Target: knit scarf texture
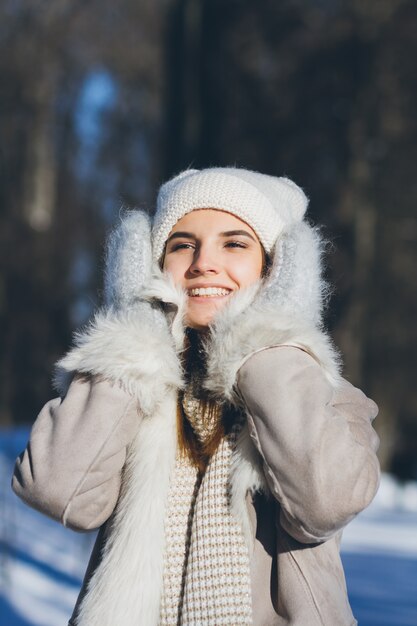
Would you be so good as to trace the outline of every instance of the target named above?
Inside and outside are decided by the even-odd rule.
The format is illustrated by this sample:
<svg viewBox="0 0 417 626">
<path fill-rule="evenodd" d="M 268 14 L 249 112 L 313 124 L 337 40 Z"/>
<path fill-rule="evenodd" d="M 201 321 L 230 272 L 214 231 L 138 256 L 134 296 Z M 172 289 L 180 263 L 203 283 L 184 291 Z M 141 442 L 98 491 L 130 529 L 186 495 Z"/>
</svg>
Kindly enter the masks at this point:
<svg viewBox="0 0 417 626">
<path fill-rule="evenodd" d="M 252 625 L 250 565 L 248 548 L 240 525 L 231 512 L 229 475 L 232 456 L 237 437 L 243 425 L 237 422 L 223 438 L 207 465 L 206 471 L 202 475 L 188 458 L 178 454 L 168 497 L 165 523 L 166 535 L 166 547 L 164 557 L 163 587 L 159 626 L 191 626 Z M 211 424 L 204 424 L 199 401 L 188 396 L 182 405 L 198 437 L 206 437 L 211 431 Z"/>
</svg>

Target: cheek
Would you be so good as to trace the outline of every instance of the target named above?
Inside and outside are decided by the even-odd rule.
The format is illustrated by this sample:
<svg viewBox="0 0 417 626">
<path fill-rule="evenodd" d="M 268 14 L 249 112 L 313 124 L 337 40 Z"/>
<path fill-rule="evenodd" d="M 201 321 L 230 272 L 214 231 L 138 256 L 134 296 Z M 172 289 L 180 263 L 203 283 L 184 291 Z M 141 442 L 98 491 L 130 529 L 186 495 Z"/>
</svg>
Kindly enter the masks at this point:
<svg viewBox="0 0 417 626">
<path fill-rule="evenodd" d="M 171 275 L 173 279 L 175 284 L 180 284 L 183 280 L 187 265 L 181 257 L 177 256 L 171 256 L 169 255 L 164 257 L 164 260 L 162 265 L 162 269 L 167 272 Z"/>
<path fill-rule="evenodd" d="M 229 272 L 232 278 L 238 283 L 241 288 L 248 286 L 256 281 L 261 277 L 263 265 L 263 260 L 261 255 L 254 255 L 253 257 L 236 260 L 229 266 Z"/>
</svg>

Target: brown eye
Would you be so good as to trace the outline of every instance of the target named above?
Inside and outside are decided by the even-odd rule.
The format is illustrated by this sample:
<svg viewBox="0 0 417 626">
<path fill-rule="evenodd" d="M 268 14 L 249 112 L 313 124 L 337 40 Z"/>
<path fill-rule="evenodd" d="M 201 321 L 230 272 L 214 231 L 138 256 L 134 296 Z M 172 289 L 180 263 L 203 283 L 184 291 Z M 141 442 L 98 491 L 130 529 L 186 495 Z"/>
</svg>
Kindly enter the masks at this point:
<svg viewBox="0 0 417 626">
<path fill-rule="evenodd" d="M 243 248 L 243 249 L 247 248 L 247 244 L 243 243 L 245 242 L 237 241 L 229 241 L 227 242 L 226 242 L 225 246 L 229 248 Z"/>
<path fill-rule="evenodd" d="M 183 243 L 179 243 L 175 244 L 171 247 L 170 252 L 173 252 L 181 250 L 186 250 L 191 249 L 192 251 L 195 247 L 195 245 L 189 242 L 185 242 Z"/>
</svg>

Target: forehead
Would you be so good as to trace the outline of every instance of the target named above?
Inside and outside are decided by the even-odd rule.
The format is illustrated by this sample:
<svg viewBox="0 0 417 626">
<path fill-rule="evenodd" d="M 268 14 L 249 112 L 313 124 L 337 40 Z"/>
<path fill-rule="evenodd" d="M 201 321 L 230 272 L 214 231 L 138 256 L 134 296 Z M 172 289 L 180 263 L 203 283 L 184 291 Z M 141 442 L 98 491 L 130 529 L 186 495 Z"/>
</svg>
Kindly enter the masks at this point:
<svg viewBox="0 0 417 626">
<path fill-rule="evenodd" d="M 205 232 L 209 231 L 217 231 L 221 232 L 231 230 L 246 230 L 252 234 L 257 238 L 256 234 L 248 224 L 233 214 L 221 210 L 206 208 L 201 209 L 196 209 L 182 217 L 173 227 L 171 232 L 186 230 L 193 231 L 200 230 Z"/>
</svg>

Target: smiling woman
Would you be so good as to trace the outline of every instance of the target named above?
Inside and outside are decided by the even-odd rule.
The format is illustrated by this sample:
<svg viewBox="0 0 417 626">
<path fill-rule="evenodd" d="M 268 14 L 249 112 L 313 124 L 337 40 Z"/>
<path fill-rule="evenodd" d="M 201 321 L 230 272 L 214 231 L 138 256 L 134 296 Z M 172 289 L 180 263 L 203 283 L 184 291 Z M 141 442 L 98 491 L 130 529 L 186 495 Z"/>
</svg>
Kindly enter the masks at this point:
<svg viewBox="0 0 417 626">
<path fill-rule="evenodd" d="M 206 328 L 213 319 L 216 313 L 227 301 L 233 293 L 252 284 L 260 278 L 264 264 L 265 254 L 262 246 L 254 230 L 235 216 L 226 212 L 212 209 L 200 209 L 188 213 L 178 221 L 169 235 L 164 254 L 163 269 L 172 275 L 174 282 L 184 288 L 188 295 L 186 314 L 187 326 L 199 329 Z"/>
<path fill-rule="evenodd" d="M 30 505 L 76 530 L 101 529 L 70 624 L 74 626 L 237 626 L 351 626 L 356 623 L 349 606 L 339 550 L 341 533 L 345 525 L 372 500 L 378 485 L 377 437 L 370 424 L 377 413 L 376 404 L 340 376 L 340 358 L 322 327 L 321 316 L 326 287 L 321 278 L 321 242 L 319 232 L 304 220 L 308 198 L 293 181 L 237 168 L 211 168 L 185 171 L 160 187 L 153 221 L 140 211 L 130 212 L 109 239 L 106 273 L 107 305 L 75 339 L 75 346 L 57 365 L 57 385 L 61 395 L 46 404 L 35 422 L 28 446 L 16 462 L 13 490 Z"/>
</svg>

